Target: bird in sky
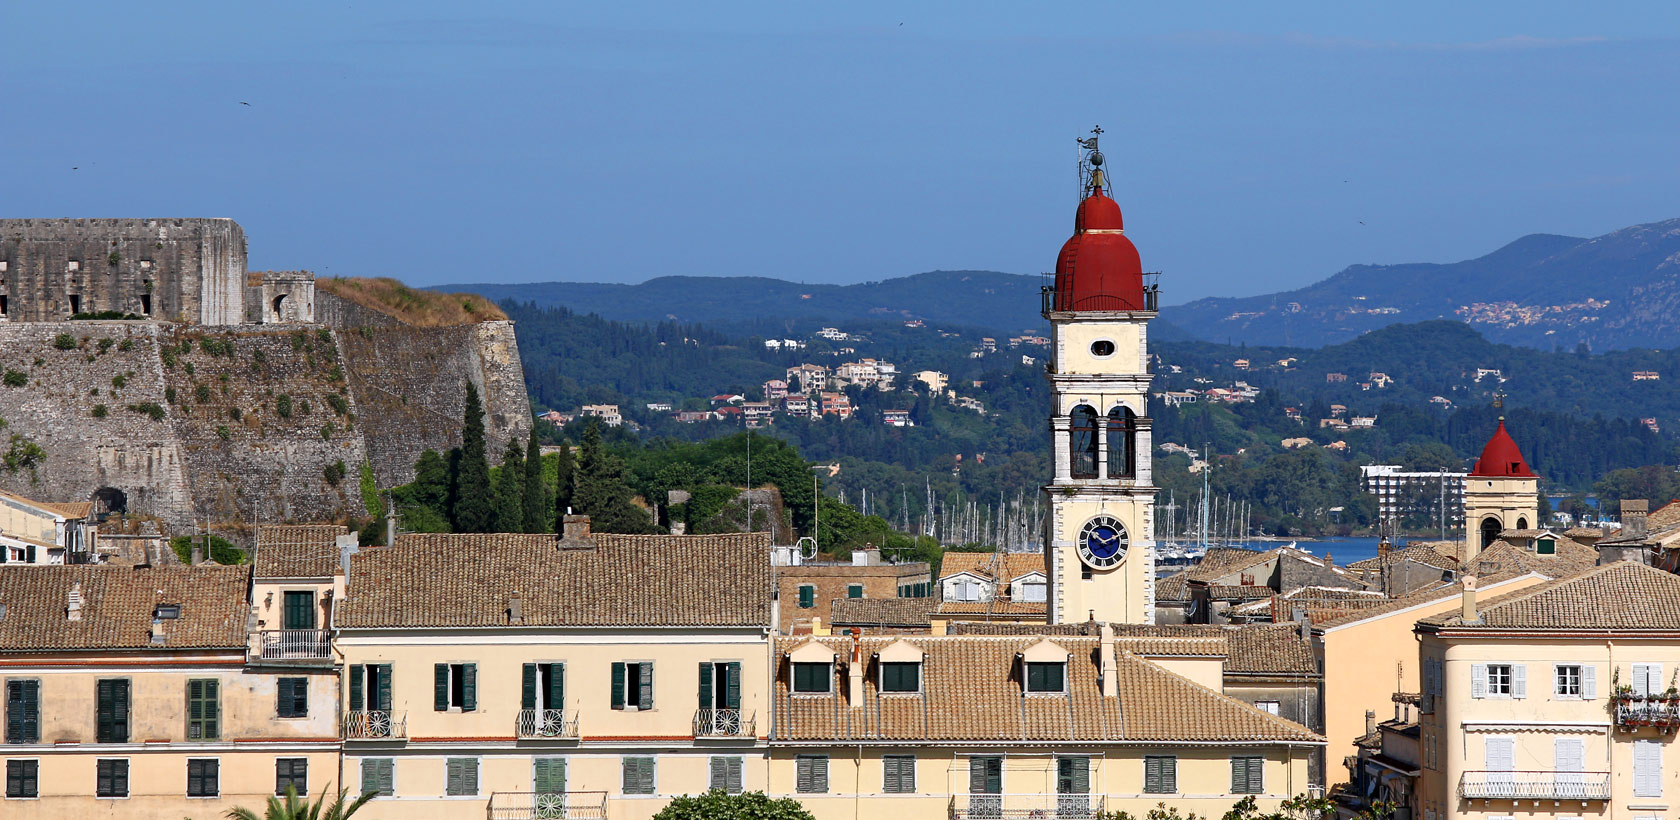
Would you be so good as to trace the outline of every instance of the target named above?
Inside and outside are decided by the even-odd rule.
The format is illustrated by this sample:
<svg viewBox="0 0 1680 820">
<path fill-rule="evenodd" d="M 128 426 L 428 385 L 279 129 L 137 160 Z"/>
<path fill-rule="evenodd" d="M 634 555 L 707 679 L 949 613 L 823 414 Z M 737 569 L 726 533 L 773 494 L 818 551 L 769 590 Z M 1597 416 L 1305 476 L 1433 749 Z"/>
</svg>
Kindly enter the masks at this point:
<svg viewBox="0 0 1680 820">
<path fill-rule="evenodd" d="M 251 106 L 250 102 L 242 101 L 241 100 L 240 104 L 248 107 Z"/>
</svg>

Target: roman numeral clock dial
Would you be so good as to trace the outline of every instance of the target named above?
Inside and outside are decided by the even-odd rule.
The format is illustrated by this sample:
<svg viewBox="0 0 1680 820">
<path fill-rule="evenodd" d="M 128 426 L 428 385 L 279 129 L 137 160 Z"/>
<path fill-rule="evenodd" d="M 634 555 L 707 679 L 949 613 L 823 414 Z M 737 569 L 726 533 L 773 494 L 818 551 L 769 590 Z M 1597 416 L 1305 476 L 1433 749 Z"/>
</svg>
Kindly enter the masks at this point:
<svg viewBox="0 0 1680 820">
<path fill-rule="evenodd" d="M 1107 569 L 1118 565 L 1124 558 L 1129 546 L 1129 541 L 1125 525 L 1116 519 L 1108 516 L 1099 516 L 1090 520 L 1082 529 L 1078 541 L 1078 553 L 1081 560 L 1092 569 Z"/>
</svg>

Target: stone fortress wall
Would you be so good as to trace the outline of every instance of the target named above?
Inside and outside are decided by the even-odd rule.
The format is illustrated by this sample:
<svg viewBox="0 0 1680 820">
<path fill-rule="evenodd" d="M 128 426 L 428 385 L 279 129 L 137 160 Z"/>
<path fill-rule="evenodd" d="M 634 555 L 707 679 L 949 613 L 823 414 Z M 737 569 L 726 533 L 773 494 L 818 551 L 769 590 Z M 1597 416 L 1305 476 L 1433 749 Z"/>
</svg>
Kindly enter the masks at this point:
<svg viewBox="0 0 1680 820">
<path fill-rule="evenodd" d="M 25 386 L 0 386 L 0 416 L 7 424 L 3 435 L 20 434 L 43 446 L 47 458 L 33 473 L 0 471 L 0 489 L 46 500 L 96 500 L 101 507 L 160 517 L 181 531 L 199 522 L 320 521 L 367 514 L 359 490 L 360 466 L 370 464 L 380 488 L 408 482 L 421 451 L 459 446 L 465 382 L 472 381 L 485 397 L 490 453 L 497 460 L 510 437 L 529 435 L 531 417 L 511 321 L 416 328 L 391 315 L 316 291 L 308 272 L 245 273 L 243 232 L 230 220 L 0 220 L 0 253 L 6 261 L 5 294 L 30 293 L 0 317 L 0 370 L 23 374 Z M 114 247 L 121 259 L 97 258 L 100 269 L 115 268 L 102 291 L 75 279 L 84 312 L 125 309 L 136 282 L 151 281 L 153 320 L 68 320 L 68 311 L 44 308 L 65 297 L 60 257 L 39 250 L 53 242 L 86 258 L 88 249 Z M 157 254 L 125 268 L 136 230 L 172 230 L 196 224 L 195 242 L 179 241 L 167 267 Z M 193 270 L 207 248 L 221 254 L 237 240 L 238 254 L 204 266 L 201 287 L 169 272 Z M 30 242 L 17 242 L 16 224 L 31 223 Z M 223 283 L 222 262 L 236 268 Z M 198 319 L 171 320 L 196 310 Z"/>
</svg>

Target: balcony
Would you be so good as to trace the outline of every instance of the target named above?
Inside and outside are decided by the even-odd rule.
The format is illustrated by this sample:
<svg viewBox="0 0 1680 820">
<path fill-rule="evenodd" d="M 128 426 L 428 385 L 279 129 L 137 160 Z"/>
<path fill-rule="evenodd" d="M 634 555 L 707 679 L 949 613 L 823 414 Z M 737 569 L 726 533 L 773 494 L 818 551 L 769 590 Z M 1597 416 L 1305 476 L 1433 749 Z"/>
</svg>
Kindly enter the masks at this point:
<svg viewBox="0 0 1680 820">
<path fill-rule="evenodd" d="M 1638 695 L 1626 693 L 1618 693 L 1612 702 L 1615 713 L 1614 721 L 1619 729 L 1632 732 L 1644 727 L 1654 727 L 1665 733 L 1680 725 L 1680 700 L 1672 699 L 1665 695 Z"/>
<path fill-rule="evenodd" d="M 756 736 L 755 714 L 737 709 L 702 709 L 696 711 L 693 728 L 695 738 L 736 738 L 751 739 Z"/>
<path fill-rule="evenodd" d="M 258 633 L 258 651 L 256 659 L 266 662 L 295 663 L 318 663 L 331 662 L 332 658 L 330 633 L 326 630 L 287 629 L 283 630 L 264 630 Z"/>
<path fill-rule="evenodd" d="M 1104 809 L 1104 796 L 1099 794 L 955 794 L 949 805 L 949 820 L 1048 820 L 1052 818 L 1071 820 L 1095 818 L 1102 814 Z"/>
<path fill-rule="evenodd" d="M 576 740 L 579 736 L 579 720 L 575 714 L 569 718 L 562 709 L 524 709 L 519 712 L 516 724 L 516 734 L 519 739 L 537 739 Z"/>
<path fill-rule="evenodd" d="M 571 820 L 606 820 L 606 791 L 587 791 L 583 792 L 495 792 L 491 794 L 487 809 L 487 820 L 555 820 L 562 817 Z"/>
<path fill-rule="evenodd" d="M 1066 295 L 1058 292 L 1053 285 L 1043 285 L 1041 289 L 1041 313 L 1046 314 L 1071 310 Z M 1158 285 L 1159 273 L 1145 273 L 1144 278 L 1143 296 L 1144 302 L 1141 310 L 1145 312 L 1158 312 L 1159 284 Z M 1121 312 L 1129 312 L 1126 308 L 1099 308 L 1085 308 L 1091 310 L 1113 310 Z M 1045 281 L 1050 281 L 1048 276 Z"/>
<path fill-rule="evenodd" d="M 344 713 L 342 724 L 342 737 L 347 740 L 399 740 L 406 739 L 406 712 L 382 710 L 352 710 Z"/>
<path fill-rule="evenodd" d="M 1467 771 L 1462 775 L 1459 787 L 1459 797 L 1466 799 L 1503 800 L 1532 799 L 1598 801 L 1608 800 L 1610 795 L 1610 776 L 1608 772 L 1495 771 Z"/>
</svg>

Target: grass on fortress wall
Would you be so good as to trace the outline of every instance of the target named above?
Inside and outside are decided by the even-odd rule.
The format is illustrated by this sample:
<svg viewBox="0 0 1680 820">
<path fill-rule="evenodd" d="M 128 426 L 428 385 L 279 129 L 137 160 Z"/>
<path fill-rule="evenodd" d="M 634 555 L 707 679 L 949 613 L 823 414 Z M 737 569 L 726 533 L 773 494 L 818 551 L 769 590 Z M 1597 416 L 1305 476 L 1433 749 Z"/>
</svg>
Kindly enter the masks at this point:
<svg viewBox="0 0 1680 820">
<path fill-rule="evenodd" d="M 355 304 L 394 316 L 410 326 L 435 327 L 466 325 L 480 322 L 506 320 L 506 314 L 484 297 L 474 294 L 450 294 L 412 288 L 393 278 L 328 277 L 316 280 L 316 287 Z"/>
</svg>

